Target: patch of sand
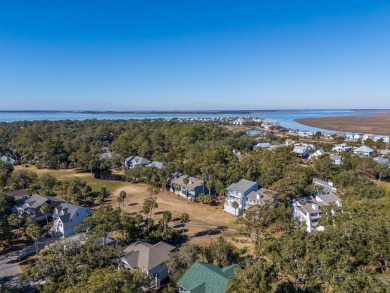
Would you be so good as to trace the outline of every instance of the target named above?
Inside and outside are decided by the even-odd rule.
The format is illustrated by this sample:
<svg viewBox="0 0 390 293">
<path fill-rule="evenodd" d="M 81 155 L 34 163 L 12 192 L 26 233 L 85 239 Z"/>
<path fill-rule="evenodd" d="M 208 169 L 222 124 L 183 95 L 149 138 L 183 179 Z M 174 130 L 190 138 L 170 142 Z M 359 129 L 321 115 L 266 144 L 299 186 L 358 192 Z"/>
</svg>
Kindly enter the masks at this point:
<svg viewBox="0 0 390 293">
<path fill-rule="evenodd" d="M 175 194 L 167 191 L 164 191 L 158 194 L 157 199 L 158 207 L 155 212 L 154 218 L 157 222 L 161 217 L 162 212 L 167 210 L 171 211 L 173 220 L 169 226 L 182 230 L 179 220 L 180 215 L 185 212 L 189 214 L 190 221 L 185 226 L 185 234 L 191 243 L 204 244 L 208 244 L 221 236 L 235 244 L 237 247 L 251 246 L 250 242 L 244 243 L 233 241 L 233 238 L 240 238 L 236 230 L 238 227 L 235 217 L 223 211 L 223 206 L 210 206 L 199 203 L 195 203 L 187 202 L 185 198 L 179 197 Z M 143 202 L 148 195 L 146 185 L 133 184 L 115 190 L 107 199 L 113 207 L 119 207 L 116 199 L 120 191 L 124 190 L 127 194 L 125 199 L 124 208 L 125 212 L 131 213 L 140 212 L 142 209 Z"/>
</svg>

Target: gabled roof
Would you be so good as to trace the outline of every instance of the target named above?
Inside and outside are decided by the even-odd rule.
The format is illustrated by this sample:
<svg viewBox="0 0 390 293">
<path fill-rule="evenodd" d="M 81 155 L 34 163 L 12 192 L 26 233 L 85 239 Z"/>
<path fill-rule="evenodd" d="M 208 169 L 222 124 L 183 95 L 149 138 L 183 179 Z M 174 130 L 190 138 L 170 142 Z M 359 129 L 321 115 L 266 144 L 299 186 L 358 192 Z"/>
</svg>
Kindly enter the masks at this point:
<svg viewBox="0 0 390 293">
<path fill-rule="evenodd" d="M 341 202 L 341 199 L 335 194 L 331 192 L 329 193 L 321 194 L 317 194 L 316 198 L 319 199 L 319 202 L 322 202 L 326 204 L 327 205 L 329 205 L 337 202 Z"/>
<path fill-rule="evenodd" d="M 271 143 L 259 143 L 255 145 L 254 148 L 269 148 L 271 147 Z"/>
<path fill-rule="evenodd" d="M 132 161 L 136 163 L 138 165 L 146 165 L 150 163 L 151 161 L 145 158 L 138 156 L 131 156 L 127 158 L 126 157 L 125 161 L 128 162 Z"/>
<path fill-rule="evenodd" d="M 244 179 L 242 179 L 238 182 L 230 185 L 226 188 L 228 190 L 237 191 L 241 193 L 243 193 L 254 187 L 252 186 L 256 186 L 257 188 L 257 182 L 252 181 Z"/>
<path fill-rule="evenodd" d="M 390 160 L 386 158 L 381 157 L 377 157 L 373 159 L 378 163 L 389 165 L 390 165 Z"/>
<path fill-rule="evenodd" d="M 106 151 L 108 152 L 105 152 L 100 155 L 100 159 L 109 159 L 113 158 L 114 154 L 114 153 L 110 151 Z"/>
<path fill-rule="evenodd" d="M 321 205 L 314 197 L 310 196 L 305 196 L 307 197 L 301 197 L 296 199 L 296 203 L 297 202 L 299 207 L 306 213 L 312 214 L 313 213 L 317 213 L 320 211 L 318 210 L 313 209 L 313 205 L 319 206 Z"/>
<path fill-rule="evenodd" d="M 194 177 L 193 177 L 186 175 L 181 175 L 181 176 L 173 178 L 171 182 L 174 184 L 184 187 L 188 187 L 187 188 L 188 191 L 192 191 L 196 188 L 202 186 L 203 186 L 204 182 L 203 180 L 200 180 Z M 187 185 L 184 183 L 184 179 L 187 178 L 188 178 L 189 182 Z"/>
<path fill-rule="evenodd" d="M 332 154 L 331 153 L 330 158 L 332 161 L 342 160 L 343 158 L 343 157 L 338 155 Z"/>
<path fill-rule="evenodd" d="M 179 285 L 186 290 L 192 293 L 222 293 L 226 291 L 228 285 L 228 281 L 230 277 L 232 277 L 237 269 L 242 269 L 236 264 L 229 266 L 223 267 L 222 269 L 212 264 L 197 262 L 195 262 L 187 271 L 183 276 L 178 282 Z"/>
<path fill-rule="evenodd" d="M 71 221 L 79 209 L 84 209 L 88 210 L 86 208 L 73 204 L 68 203 L 64 202 L 66 203 L 61 203 L 60 205 L 56 207 L 53 214 L 53 218 L 60 218 L 63 224 Z"/>
<path fill-rule="evenodd" d="M 161 169 L 165 167 L 165 163 L 156 161 L 152 161 L 152 162 L 145 166 L 148 167 L 155 167 L 159 169 Z"/>
<path fill-rule="evenodd" d="M 313 181 L 312 181 L 314 185 L 321 186 L 326 190 L 330 191 L 328 192 L 337 191 L 337 189 L 331 181 L 328 182 L 317 178 L 313 178 Z"/>
<path fill-rule="evenodd" d="M 36 194 L 32 195 L 32 196 L 25 200 L 24 204 L 20 207 L 24 209 L 25 209 L 29 208 L 34 209 L 38 208 L 48 201 L 49 199 L 40 195 Z"/>
<path fill-rule="evenodd" d="M 300 153 L 298 154 L 304 153 L 308 151 L 308 147 L 306 146 L 295 146 L 293 150 L 295 153 Z"/>
<path fill-rule="evenodd" d="M 354 152 L 365 153 L 370 153 L 374 152 L 374 150 L 367 146 L 362 146 L 354 150 Z"/>
<path fill-rule="evenodd" d="M 164 242 L 160 242 L 154 245 L 147 242 L 139 241 L 128 246 L 123 250 L 124 256 L 123 258 L 132 269 L 139 268 L 144 270 L 149 271 L 165 262 L 167 260 L 169 252 L 175 249 L 175 247 Z"/>
<path fill-rule="evenodd" d="M 257 191 L 253 191 L 248 194 L 247 197 L 249 199 L 259 203 L 262 203 L 266 202 L 271 203 L 275 201 L 278 194 L 278 193 L 272 190 L 262 188 Z M 261 197 L 259 198 L 258 199 L 258 194 Z"/>
</svg>

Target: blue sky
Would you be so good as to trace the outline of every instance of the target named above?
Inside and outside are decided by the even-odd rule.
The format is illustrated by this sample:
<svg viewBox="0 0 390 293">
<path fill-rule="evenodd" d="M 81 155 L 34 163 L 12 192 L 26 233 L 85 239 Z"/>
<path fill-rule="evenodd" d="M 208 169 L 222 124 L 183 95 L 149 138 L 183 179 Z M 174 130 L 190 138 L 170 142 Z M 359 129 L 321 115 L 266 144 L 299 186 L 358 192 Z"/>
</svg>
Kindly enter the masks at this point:
<svg viewBox="0 0 390 293">
<path fill-rule="evenodd" d="M 390 108 L 390 1 L 298 1 L 218 1 L 189 0 L 167 1 L 23 1 L 0 1 L 0 110 L 31 109 L 58 110 L 184 110 L 227 109 L 363 108 Z"/>
</svg>

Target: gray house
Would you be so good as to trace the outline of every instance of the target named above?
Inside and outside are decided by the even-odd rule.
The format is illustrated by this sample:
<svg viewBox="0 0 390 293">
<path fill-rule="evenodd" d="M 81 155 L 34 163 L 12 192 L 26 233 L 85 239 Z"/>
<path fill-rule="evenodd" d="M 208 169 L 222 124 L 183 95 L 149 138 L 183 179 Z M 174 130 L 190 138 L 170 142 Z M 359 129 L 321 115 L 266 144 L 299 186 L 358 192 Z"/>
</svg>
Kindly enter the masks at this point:
<svg viewBox="0 0 390 293">
<path fill-rule="evenodd" d="M 242 214 L 246 207 L 247 195 L 254 191 L 258 191 L 258 186 L 257 182 L 252 181 L 243 179 L 238 182 L 230 185 L 226 188 L 226 194 L 225 198 L 224 211 L 237 216 L 242 215 Z M 238 202 L 238 208 L 236 209 L 232 207 L 233 202 Z"/>
<path fill-rule="evenodd" d="M 49 204 L 50 210 L 48 214 L 48 216 L 52 214 L 54 208 L 65 202 L 64 200 L 55 197 L 49 196 L 43 196 L 36 194 L 35 194 L 25 200 L 24 203 L 16 207 L 17 213 L 19 215 L 25 214 L 36 221 L 40 221 L 45 219 L 46 218 L 46 214 L 41 213 L 40 209 L 45 203 Z"/>
<path fill-rule="evenodd" d="M 335 165 L 342 165 L 343 163 L 343 157 L 339 155 L 336 155 L 332 154 L 331 156 L 330 154 L 330 159 L 332 160 Z"/>
<path fill-rule="evenodd" d="M 150 162 L 147 166 L 146 164 L 146 167 L 154 167 L 160 169 L 166 168 L 165 167 L 165 163 L 156 161 L 154 161 Z"/>
<path fill-rule="evenodd" d="M 182 175 L 177 173 L 173 174 L 170 183 L 169 189 L 170 191 L 187 198 L 192 198 L 196 197 L 202 193 L 207 193 L 208 191 L 206 187 L 206 183 L 202 180 L 186 175 Z M 188 184 L 185 184 L 185 179 L 188 179 Z"/>
<path fill-rule="evenodd" d="M 129 168 L 134 168 L 138 166 L 141 167 L 143 167 L 151 163 L 151 161 L 145 158 L 138 156 L 131 156 L 127 158 L 126 158 L 124 163 L 125 167 L 131 169 Z"/>
<path fill-rule="evenodd" d="M 390 166 L 390 160 L 386 158 L 382 157 L 375 157 L 374 160 L 378 163 L 383 164 L 389 166 Z"/>
<path fill-rule="evenodd" d="M 166 264 L 167 259 L 170 252 L 175 249 L 175 247 L 164 242 L 160 242 L 154 245 L 147 242 L 139 241 L 126 247 L 123 251 L 123 255 L 119 261 L 119 267 L 132 270 L 140 269 L 146 274 L 155 277 L 155 285 L 159 286 L 161 281 L 165 280 L 169 276 L 168 268 Z"/>
</svg>

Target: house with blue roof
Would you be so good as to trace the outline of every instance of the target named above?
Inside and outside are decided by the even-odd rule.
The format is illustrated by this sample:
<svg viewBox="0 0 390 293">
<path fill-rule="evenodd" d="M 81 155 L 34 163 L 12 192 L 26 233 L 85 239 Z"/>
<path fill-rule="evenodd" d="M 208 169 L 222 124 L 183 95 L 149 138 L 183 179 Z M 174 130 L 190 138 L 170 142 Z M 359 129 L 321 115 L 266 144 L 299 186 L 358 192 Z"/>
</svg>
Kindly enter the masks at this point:
<svg viewBox="0 0 390 293">
<path fill-rule="evenodd" d="M 367 146 L 362 146 L 358 148 L 353 151 L 353 153 L 364 157 L 369 157 L 373 155 L 374 154 L 374 150 Z"/>
</svg>

